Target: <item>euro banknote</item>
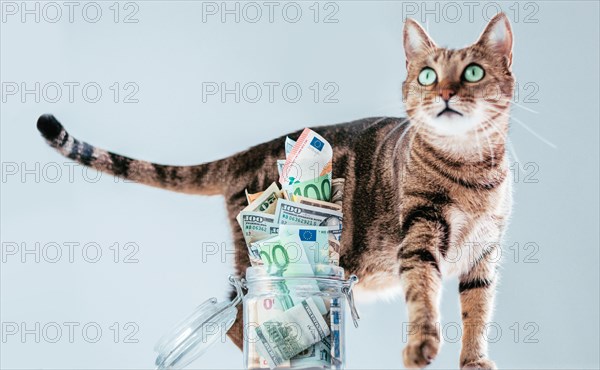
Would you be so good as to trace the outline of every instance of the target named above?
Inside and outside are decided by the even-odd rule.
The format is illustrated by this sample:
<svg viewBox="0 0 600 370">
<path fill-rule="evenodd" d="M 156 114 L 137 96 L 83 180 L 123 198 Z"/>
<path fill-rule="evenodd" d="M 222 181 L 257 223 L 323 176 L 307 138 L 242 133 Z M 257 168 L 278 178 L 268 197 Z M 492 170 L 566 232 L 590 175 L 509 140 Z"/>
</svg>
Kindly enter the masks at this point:
<svg viewBox="0 0 600 370">
<path fill-rule="evenodd" d="M 301 170 L 294 173 L 294 181 L 303 181 L 315 178 L 331 171 L 332 167 L 333 150 L 330 144 L 321 136 L 312 130 L 306 128 L 295 143 L 287 156 L 282 177 L 279 179 L 281 184 L 285 184 L 289 183 L 289 172 L 293 166 L 299 166 Z"/>
</svg>

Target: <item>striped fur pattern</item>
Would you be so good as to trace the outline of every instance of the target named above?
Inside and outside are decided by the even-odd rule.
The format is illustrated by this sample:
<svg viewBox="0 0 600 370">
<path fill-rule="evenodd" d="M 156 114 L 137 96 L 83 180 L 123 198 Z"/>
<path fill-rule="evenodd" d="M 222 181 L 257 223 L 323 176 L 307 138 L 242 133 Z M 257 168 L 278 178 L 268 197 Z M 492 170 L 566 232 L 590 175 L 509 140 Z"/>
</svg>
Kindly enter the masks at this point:
<svg viewBox="0 0 600 370">
<path fill-rule="evenodd" d="M 401 289 L 404 293 L 410 322 L 408 339 L 403 352 L 404 366 L 412 368 L 425 368 L 436 356 L 440 348 L 439 314 L 438 310 L 442 277 L 458 275 L 464 326 L 460 368 L 496 368 L 488 358 L 486 344 L 482 329 L 491 318 L 495 286 L 498 279 L 495 260 L 487 257 L 496 253 L 511 211 L 511 184 L 505 152 L 509 107 L 514 81 L 510 68 L 512 59 L 512 36 L 509 23 L 502 13 L 492 19 L 478 41 L 465 49 L 453 50 L 438 47 L 415 21 L 406 20 L 404 35 L 408 75 L 403 87 L 408 119 L 383 117 L 371 118 L 314 129 L 331 142 L 334 149 L 334 177 L 345 177 L 344 226 L 340 263 L 348 272 L 359 276 L 358 292 L 380 295 Z M 276 160 L 284 157 L 283 136 L 218 161 L 194 166 L 166 166 L 133 159 L 100 149 L 72 137 L 52 115 L 43 115 L 38 122 L 38 128 L 49 144 L 67 157 L 102 171 L 144 184 L 188 194 L 221 195 L 225 197 L 236 248 L 236 271 L 242 278 L 249 261 L 244 238 L 234 216 L 246 205 L 245 189 L 252 193 L 262 190 L 277 179 Z M 485 69 L 485 76 L 480 82 L 467 83 L 460 77 L 469 63 L 476 63 Z M 425 66 L 437 72 L 437 82 L 430 86 L 418 85 L 418 75 Z M 242 347 L 242 324 L 240 316 L 228 334 L 237 346 Z M 485 90 L 494 88 L 497 93 L 494 99 L 482 95 Z M 461 113 L 438 114 L 448 106 Z M 289 136 L 297 137 L 301 132 L 293 132 Z"/>
</svg>

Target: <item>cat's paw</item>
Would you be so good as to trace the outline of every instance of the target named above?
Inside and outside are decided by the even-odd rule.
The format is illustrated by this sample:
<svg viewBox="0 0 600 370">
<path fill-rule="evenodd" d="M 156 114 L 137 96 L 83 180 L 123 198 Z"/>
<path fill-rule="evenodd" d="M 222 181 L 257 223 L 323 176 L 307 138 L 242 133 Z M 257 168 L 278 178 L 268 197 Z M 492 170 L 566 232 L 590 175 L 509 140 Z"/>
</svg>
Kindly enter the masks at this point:
<svg viewBox="0 0 600 370">
<path fill-rule="evenodd" d="M 439 350 L 440 344 L 439 340 L 436 336 L 430 335 L 424 335 L 409 341 L 403 351 L 403 360 L 405 368 L 422 368 L 430 364 L 437 355 Z"/>
<path fill-rule="evenodd" d="M 482 358 L 475 361 L 473 361 L 469 362 L 461 367 L 461 370 L 495 370 L 497 369 L 496 364 L 492 361 L 486 358 Z"/>
</svg>

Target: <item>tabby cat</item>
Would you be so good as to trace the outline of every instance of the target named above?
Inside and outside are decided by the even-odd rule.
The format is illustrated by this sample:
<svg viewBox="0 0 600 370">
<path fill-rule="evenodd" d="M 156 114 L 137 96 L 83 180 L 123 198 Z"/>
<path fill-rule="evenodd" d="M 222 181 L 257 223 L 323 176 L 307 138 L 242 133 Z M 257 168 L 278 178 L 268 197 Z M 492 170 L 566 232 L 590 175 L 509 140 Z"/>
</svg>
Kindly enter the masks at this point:
<svg viewBox="0 0 600 370">
<path fill-rule="evenodd" d="M 371 118 L 313 129 L 331 142 L 334 149 L 333 176 L 346 178 L 343 207 L 344 225 L 340 263 L 349 274 L 356 274 L 361 279 L 357 290 L 380 294 L 400 289 L 404 292 L 410 324 L 408 341 L 403 351 L 403 361 L 407 368 L 423 368 L 436 357 L 440 347 L 439 304 L 442 277 L 458 276 L 464 326 L 460 359 L 461 368 L 496 368 L 489 358 L 483 328 L 491 318 L 497 279 L 497 262 L 488 256 L 496 254 L 511 211 L 511 190 L 505 144 L 507 138 L 510 101 L 513 95 L 514 79 L 511 72 L 512 52 L 512 31 L 506 15 L 498 14 L 489 22 L 476 44 L 457 50 L 438 47 L 418 23 L 410 19 L 406 20 L 403 36 L 408 74 L 402 88 L 408 119 L 390 118 Z M 237 272 L 242 278 L 250 260 L 243 235 L 235 217 L 246 205 L 245 188 L 251 193 L 261 191 L 277 179 L 276 160 L 284 157 L 284 136 L 220 160 L 193 166 L 168 166 L 136 160 L 94 147 L 71 136 L 52 115 L 42 115 L 36 125 L 49 144 L 66 156 L 83 164 L 114 175 L 141 183 L 188 194 L 225 196 L 236 249 L 235 262 Z M 228 335 L 238 347 L 242 346 L 242 320 L 240 316 Z M 293 138 L 299 136 L 299 131 L 288 135 Z"/>
</svg>

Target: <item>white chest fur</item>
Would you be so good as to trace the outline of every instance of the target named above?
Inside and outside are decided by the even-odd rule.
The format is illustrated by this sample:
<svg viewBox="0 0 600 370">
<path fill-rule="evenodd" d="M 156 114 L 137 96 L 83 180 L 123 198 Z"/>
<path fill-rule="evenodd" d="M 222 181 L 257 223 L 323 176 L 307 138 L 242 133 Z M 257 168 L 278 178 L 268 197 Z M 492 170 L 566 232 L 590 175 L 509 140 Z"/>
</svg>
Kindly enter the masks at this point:
<svg viewBox="0 0 600 370">
<path fill-rule="evenodd" d="M 469 215 L 457 208 L 453 207 L 447 211 L 447 219 L 450 225 L 450 235 L 448 249 L 445 256 L 439 256 L 439 263 L 442 274 L 445 278 L 460 275 L 469 271 L 474 262 L 480 258 L 483 252 L 493 245 L 499 243 L 500 234 L 497 224 L 492 215 L 486 215 L 475 217 Z"/>
</svg>

